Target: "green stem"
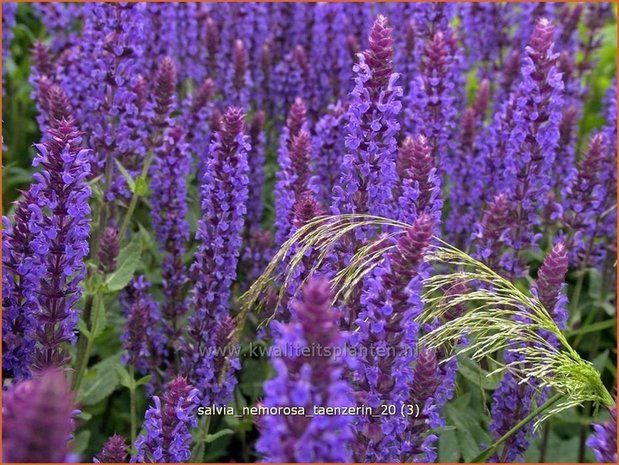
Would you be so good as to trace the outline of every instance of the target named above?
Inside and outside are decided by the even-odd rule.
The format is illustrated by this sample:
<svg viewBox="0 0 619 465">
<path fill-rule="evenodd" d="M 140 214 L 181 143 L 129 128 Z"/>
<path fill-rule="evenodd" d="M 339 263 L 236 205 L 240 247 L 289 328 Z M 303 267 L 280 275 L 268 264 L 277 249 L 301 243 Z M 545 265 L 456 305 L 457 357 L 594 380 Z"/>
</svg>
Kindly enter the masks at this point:
<svg viewBox="0 0 619 465">
<path fill-rule="evenodd" d="M 208 435 L 210 425 L 211 417 L 210 415 L 206 415 L 201 418 L 198 428 L 197 437 L 197 442 L 192 453 L 191 459 L 191 463 L 202 463 L 206 450 L 206 439 Z"/>
<path fill-rule="evenodd" d="M 82 334 L 80 339 L 78 342 L 78 347 L 76 359 L 76 364 L 77 370 L 73 378 L 73 384 L 72 388 L 74 392 L 78 392 L 84 373 L 86 369 L 92 348 L 92 340 L 96 330 L 95 325 L 98 320 L 101 303 L 99 294 L 95 294 L 94 296 L 90 295 L 87 297 L 84 312 L 84 319 L 89 322 L 89 335 Z"/>
<path fill-rule="evenodd" d="M 550 433 L 550 423 L 546 423 L 544 427 L 540 449 L 540 453 L 539 460 L 540 463 L 544 463 L 545 461 L 547 449 Z"/>
<path fill-rule="evenodd" d="M 523 427 L 530 422 L 536 417 L 548 409 L 563 397 L 563 394 L 556 394 L 545 403 L 534 410 L 499 439 L 474 459 L 473 458 L 472 463 L 479 463 L 484 462 L 492 456 L 497 448 L 508 440 Z"/>
<path fill-rule="evenodd" d="M 119 242 L 122 241 L 127 230 L 131 219 L 137 205 L 138 200 L 140 196 L 137 189 L 135 189 L 132 195 L 129 205 L 122 222 L 118 237 Z M 154 150 L 151 149 L 147 154 L 146 158 L 144 162 L 140 176 L 140 178 L 145 178 L 150 168 L 153 158 L 154 154 Z"/>
<path fill-rule="evenodd" d="M 129 389 L 130 393 L 130 426 L 131 446 L 134 447 L 136 438 L 137 424 L 137 411 L 136 398 L 135 375 L 135 370 L 133 366 L 130 366 L 130 374 L 132 382 L 132 387 Z"/>
</svg>

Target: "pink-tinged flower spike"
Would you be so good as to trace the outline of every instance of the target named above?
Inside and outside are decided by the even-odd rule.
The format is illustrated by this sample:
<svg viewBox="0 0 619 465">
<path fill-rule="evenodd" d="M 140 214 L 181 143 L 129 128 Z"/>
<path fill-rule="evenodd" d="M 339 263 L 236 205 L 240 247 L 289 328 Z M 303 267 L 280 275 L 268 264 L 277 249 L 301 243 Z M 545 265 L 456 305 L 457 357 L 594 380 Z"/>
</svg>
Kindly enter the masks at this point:
<svg viewBox="0 0 619 465">
<path fill-rule="evenodd" d="M 99 268 L 103 274 L 111 273 L 116 270 L 116 261 L 120 251 L 120 244 L 118 235 L 120 231 L 116 228 L 111 226 L 106 228 L 101 239 L 101 245 L 98 252 Z"/>
<path fill-rule="evenodd" d="M 151 118 L 153 123 L 161 130 L 169 126 L 169 116 L 173 108 L 175 98 L 177 79 L 177 72 L 175 62 L 169 57 L 165 57 L 160 62 L 154 78 L 153 98 L 147 115 Z"/>
<path fill-rule="evenodd" d="M 481 223 L 476 226 L 477 230 L 474 237 L 476 242 L 476 255 L 480 257 L 491 269 L 498 269 L 501 262 L 502 252 L 504 248 L 503 235 L 503 231 L 513 225 L 513 207 L 505 194 L 497 194 L 487 205 L 483 214 Z"/>
<path fill-rule="evenodd" d="M 596 238 L 603 237 L 608 240 L 604 231 L 604 215 L 608 214 L 608 210 L 616 200 L 615 187 L 615 179 L 611 174 L 614 170 L 616 154 L 611 152 L 605 133 L 597 133 L 591 137 L 587 151 L 579 163 L 576 175 L 565 193 L 566 198 L 563 204 L 563 222 L 567 228 L 567 245 L 570 255 L 570 260 L 574 265 L 585 266 L 596 260 Z"/>
<path fill-rule="evenodd" d="M 238 39 L 234 41 L 232 49 L 232 60 L 228 67 L 229 68 L 224 95 L 226 104 L 231 105 L 236 105 L 244 109 L 248 109 L 249 103 L 249 96 L 252 85 L 250 74 L 248 67 L 248 52 L 242 40 Z"/>
<path fill-rule="evenodd" d="M 198 180 L 200 179 L 208 158 L 208 149 L 212 135 L 216 130 L 211 123 L 212 116 L 215 109 L 213 98 L 215 94 L 215 82 L 210 78 L 206 78 L 194 92 L 193 94 L 185 99 L 182 105 L 182 114 L 181 119 L 183 128 L 186 130 L 186 141 L 188 145 L 196 155 L 196 163 L 195 167 L 198 173 Z"/>
<path fill-rule="evenodd" d="M 33 161 L 34 166 L 41 166 L 42 170 L 34 175 L 34 182 L 30 188 L 32 202 L 27 206 L 31 213 L 28 225 L 32 238 L 30 245 L 33 251 L 32 264 L 25 279 L 36 285 L 36 309 L 35 316 L 38 326 L 36 332 L 37 347 L 33 364 L 38 369 L 64 366 L 71 358 L 63 343 L 74 341 L 78 312 L 75 306 L 81 295 L 80 285 L 86 270 L 84 261 L 89 251 L 88 241 L 90 234 L 90 209 L 89 205 L 90 191 L 87 180 L 90 174 L 90 151 L 80 147 L 81 138 L 73 120 L 62 120 L 53 128 L 49 129 L 46 143 L 37 145 L 38 154 Z"/>
<path fill-rule="evenodd" d="M 229 401 L 236 382 L 233 372 L 239 368 L 239 361 L 235 357 L 225 363 L 217 354 L 219 346 L 218 334 L 223 334 L 228 328 L 222 326 L 229 315 L 232 284 L 236 278 L 239 255 L 241 250 L 248 195 L 248 173 L 247 154 L 251 147 L 244 133 L 244 115 L 241 109 L 231 106 L 223 116 L 221 129 L 216 133 L 210 147 L 210 157 L 204 173 L 201 189 L 202 217 L 199 221 L 196 239 L 199 245 L 191 271 L 195 284 L 191 301 L 195 311 L 189 322 L 188 335 L 182 350 L 182 365 L 193 385 L 200 389 L 200 398 L 204 405 L 224 405 Z"/>
<path fill-rule="evenodd" d="M 96 463 L 126 463 L 128 456 L 128 449 L 125 438 L 121 435 L 115 434 L 106 441 L 101 451 L 94 457 L 93 462 Z"/>
<path fill-rule="evenodd" d="M 354 64 L 355 86 L 350 96 L 351 103 L 348 111 L 347 120 L 346 154 L 342 162 L 340 179 L 334 189 L 332 209 L 334 214 L 355 213 L 390 216 L 394 207 L 391 191 L 396 182 L 395 161 L 397 147 L 396 138 L 400 129 L 398 118 L 402 106 L 400 100 L 403 90 L 396 84 L 399 74 L 393 71 L 393 46 L 392 31 L 386 18 L 382 15 L 377 17 L 370 32 L 368 50 L 358 55 L 358 63 Z"/>
<path fill-rule="evenodd" d="M 611 417 L 609 420 L 603 423 L 594 424 L 593 426 L 594 432 L 587 441 L 587 445 L 592 449 L 598 462 L 603 463 L 617 463 L 617 416 L 616 407 L 609 409 Z"/>
<path fill-rule="evenodd" d="M 550 253 L 546 256 L 542 265 L 539 270 L 534 286 L 532 290 L 560 328 L 565 329 L 568 316 L 566 305 L 566 297 L 564 293 L 565 279 L 568 269 L 568 259 L 567 250 L 565 246 L 562 242 L 558 242 L 552 249 Z"/>
<path fill-rule="evenodd" d="M 297 97 L 291 107 L 286 124 L 280 136 L 280 144 L 278 152 L 278 158 L 279 170 L 276 175 L 275 194 L 275 206 L 276 218 L 275 223 L 276 237 L 276 245 L 281 245 L 288 237 L 290 233 L 292 208 L 298 196 L 309 188 L 309 160 L 311 153 L 311 138 L 307 129 L 306 114 L 306 108 L 303 100 Z"/>
<path fill-rule="evenodd" d="M 417 342 L 419 326 L 414 320 L 424 311 L 421 296 L 422 282 L 428 275 L 428 267 L 424 262 L 424 255 L 431 241 L 435 226 L 434 220 L 430 215 L 421 214 L 406 232 L 395 243 L 395 250 L 387 254 L 384 261 L 366 282 L 361 300 L 361 310 L 355 323 L 356 330 L 351 334 L 350 345 L 358 356 L 356 368 L 351 374 L 358 404 L 369 406 L 376 410 L 376 416 L 361 415 L 355 419 L 356 442 L 353 446 L 355 462 L 400 462 L 411 440 L 407 418 L 397 415 L 382 416 L 378 414 L 381 405 L 394 405 L 398 412 L 408 403 L 413 376 L 411 365 L 416 356 L 414 348 Z"/>
<path fill-rule="evenodd" d="M 219 26 L 212 16 L 207 17 L 205 26 L 206 32 L 206 42 L 208 65 L 207 67 L 208 73 L 213 79 L 219 79 L 219 75 L 221 74 L 221 70 L 219 66 L 219 57 L 220 39 Z"/>
<path fill-rule="evenodd" d="M 165 354 L 164 349 L 165 338 L 162 333 L 161 324 L 161 318 L 157 302 L 149 294 L 150 285 L 142 275 L 135 277 L 121 295 L 121 302 L 126 320 L 125 327 L 121 339 L 123 347 L 126 351 L 122 361 L 134 367 L 138 373 L 144 375 L 156 372 L 156 368 L 160 365 Z M 160 379 L 154 375 L 151 386 L 160 384 Z"/>
<path fill-rule="evenodd" d="M 313 279 L 304 286 L 302 298 L 291 305 L 292 321 L 286 325 L 275 321 L 278 337 L 272 359 L 276 374 L 274 378 L 266 382 L 263 406 L 268 408 L 304 406 L 310 413 L 315 407 L 348 407 L 354 405 L 350 388 L 344 377 L 344 370 L 349 361 L 345 354 L 346 335 L 339 330 L 337 323 L 339 316 L 330 306 L 332 295 L 327 279 Z M 351 427 L 352 415 L 334 415 L 306 417 L 279 415 L 261 417 L 259 427 L 261 434 L 256 446 L 259 453 L 263 455 L 263 461 L 271 463 L 286 462 L 349 462 L 351 458 L 350 448 L 353 438 Z"/>
<path fill-rule="evenodd" d="M 31 191 L 25 191 L 22 198 L 16 203 L 13 218 L 3 217 L 2 254 L 2 379 L 13 378 L 17 380 L 30 377 L 30 366 L 33 359 L 35 348 L 35 332 L 36 324 L 35 316 L 38 306 L 36 295 L 38 287 L 38 279 L 30 279 L 34 277 L 30 272 L 34 264 L 34 251 L 32 247 L 33 234 L 29 229 L 30 218 L 32 213 L 28 205 L 36 203 Z"/>
<path fill-rule="evenodd" d="M 415 138 L 407 137 L 403 140 L 398 150 L 396 165 L 398 176 L 398 183 L 394 192 L 398 205 L 398 220 L 411 224 L 422 214 L 430 215 L 437 227 L 440 223 L 442 206 L 441 182 L 436 172 L 435 163 L 432 153 L 432 148 L 424 136 L 420 135 Z"/>
<path fill-rule="evenodd" d="M 187 219 L 188 205 L 187 178 L 191 170 L 191 158 L 190 149 L 186 143 L 183 131 L 180 126 L 173 126 L 166 131 L 161 149 L 157 150 L 151 172 L 151 198 L 152 224 L 160 248 L 164 256 L 161 268 L 164 299 L 162 311 L 164 330 L 169 359 L 175 359 L 176 346 L 180 336 L 183 318 L 188 309 L 185 300 L 185 287 L 188 281 L 188 269 L 184 263 L 184 259 L 190 235 L 190 227 Z"/>
<path fill-rule="evenodd" d="M 153 405 L 146 411 L 144 423 L 145 434 L 139 436 L 135 443 L 136 455 L 130 459 L 132 463 L 164 463 L 185 462 L 189 460 L 191 454 L 190 449 L 192 438 L 190 430 L 197 427 L 197 418 L 196 411 L 199 404 L 198 391 L 182 377 L 178 377 L 167 385 L 163 397 L 153 396 Z"/>
<path fill-rule="evenodd" d="M 70 440 L 75 429 L 74 418 L 76 407 L 73 394 L 63 372 L 56 369 L 49 369 L 36 374 L 34 378 L 13 384 L 4 392 L 2 413 L 3 463 L 48 462 L 75 462 L 77 458 L 70 451 Z"/>
</svg>

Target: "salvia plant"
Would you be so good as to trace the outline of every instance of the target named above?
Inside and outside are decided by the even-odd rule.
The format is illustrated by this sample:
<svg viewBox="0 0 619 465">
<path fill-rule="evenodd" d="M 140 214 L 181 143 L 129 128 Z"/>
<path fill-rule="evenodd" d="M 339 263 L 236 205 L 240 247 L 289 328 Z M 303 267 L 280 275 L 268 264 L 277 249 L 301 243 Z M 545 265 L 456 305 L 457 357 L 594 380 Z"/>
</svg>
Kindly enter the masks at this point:
<svg viewBox="0 0 619 465">
<path fill-rule="evenodd" d="M 616 7 L 609 3 L 93 3 L 2 3 L 3 77 L 2 379 L 3 462 L 179 463 L 184 462 L 616 462 L 616 188 L 617 182 Z"/>
</svg>

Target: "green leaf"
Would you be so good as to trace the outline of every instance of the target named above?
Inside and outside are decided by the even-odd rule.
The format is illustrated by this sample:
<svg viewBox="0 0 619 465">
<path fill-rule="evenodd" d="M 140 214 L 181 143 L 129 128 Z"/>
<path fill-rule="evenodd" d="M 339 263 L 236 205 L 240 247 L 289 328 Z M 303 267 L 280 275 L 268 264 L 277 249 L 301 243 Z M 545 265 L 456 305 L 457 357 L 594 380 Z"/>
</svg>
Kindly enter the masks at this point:
<svg viewBox="0 0 619 465">
<path fill-rule="evenodd" d="M 500 380 L 500 375 L 495 375 L 488 377 L 488 372 L 484 370 L 476 363 L 466 356 L 462 356 L 457 358 L 459 363 L 458 368 L 459 372 L 468 380 L 480 387 L 487 390 L 495 390 L 497 387 Z"/>
<path fill-rule="evenodd" d="M 89 405 L 96 404 L 110 395 L 118 387 L 119 379 L 117 369 L 120 365 L 120 352 L 103 360 L 86 371 L 78 395 L 78 403 L 82 405 Z"/>
<path fill-rule="evenodd" d="M 142 251 L 142 244 L 140 238 L 136 236 L 130 243 L 121 250 L 118 259 L 118 265 L 117 269 L 114 273 L 110 274 L 105 283 L 106 290 L 109 292 L 113 292 L 118 291 L 126 287 L 133 277 L 134 273 L 141 263 L 140 259 Z"/>
<path fill-rule="evenodd" d="M 130 375 L 124 366 L 120 365 L 116 367 L 117 373 L 119 377 L 119 381 L 121 385 L 131 390 L 132 389 L 134 388 L 135 381 Z"/>
<path fill-rule="evenodd" d="M 453 430 L 448 430 L 441 433 L 439 437 L 439 458 L 441 463 L 454 463 L 458 462 L 461 457 L 461 454 L 457 438 L 456 432 Z"/>
<path fill-rule="evenodd" d="M 124 167 L 116 158 L 115 160 L 114 160 L 118 169 L 127 182 L 128 186 L 133 194 L 136 190 L 136 183 L 130 174 Z"/>
<path fill-rule="evenodd" d="M 480 417 L 479 411 L 470 406 L 471 393 L 468 393 L 461 396 L 454 401 L 445 405 L 445 413 L 448 421 L 456 427 L 456 435 L 460 451 L 465 462 L 469 462 L 477 456 L 480 452 L 480 444 L 489 442 L 489 437 L 482 427 Z"/>
<path fill-rule="evenodd" d="M 137 387 L 146 384 L 152 379 L 152 375 L 147 375 L 139 379 L 135 382 L 135 387 Z"/>
<path fill-rule="evenodd" d="M 76 435 L 72 441 L 72 451 L 76 454 L 80 455 L 87 449 L 90 439 L 91 435 L 91 431 L 87 430 L 83 430 Z"/>
<path fill-rule="evenodd" d="M 135 194 L 139 196 L 143 196 L 147 194 L 148 192 L 148 183 L 145 177 L 140 176 L 136 178 L 135 187 Z"/>
</svg>

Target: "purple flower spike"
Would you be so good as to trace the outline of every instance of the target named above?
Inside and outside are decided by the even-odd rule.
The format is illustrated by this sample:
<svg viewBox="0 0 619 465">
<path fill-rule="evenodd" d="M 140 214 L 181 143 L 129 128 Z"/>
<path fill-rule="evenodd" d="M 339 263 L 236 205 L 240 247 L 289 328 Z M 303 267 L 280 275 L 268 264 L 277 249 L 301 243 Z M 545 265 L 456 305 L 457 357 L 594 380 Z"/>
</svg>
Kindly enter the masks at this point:
<svg viewBox="0 0 619 465">
<path fill-rule="evenodd" d="M 421 298 L 422 281 L 427 275 L 427 268 L 423 264 L 424 254 L 430 243 L 435 227 L 434 219 L 430 215 L 421 214 L 396 244 L 396 250 L 388 254 L 384 262 L 368 281 L 361 300 L 362 308 L 355 325 L 360 329 L 351 335 L 351 344 L 359 355 L 357 368 L 352 375 L 358 403 L 378 410 L 381 405 L 395 405 L 398 410 L 408 403 L 413 375 L 411 366 L 416 354 L 410 349 L 416 346 L 419 327 L 414 320 L 424 310 Z M 353 447 L 355 460 L 365 462 L 400 462 L 411 453 L 409 446 L 412 439 L 408 419 L 398 415 L 382 416 L 357 416 L 355 424 L 357 439 Z"/>
<path fill-rule="evenodd" d="M 233 104 L 247 110 L 249 103 L 249 95 L 252 85 L 248 67 L 248 61 L 249 59 L 247 50 L 242 40 L 238 39 L 234 41 L 232 52 L 232 57 L 229 74 L 226 83 L 226 88 L 225 99 L 228 104 Z"/>
<path fill-rule="evenodd" d="M 75 429 L 74 416 L 76 407 L 73 395 L 63 372 L 56 369 L 49 369 L 36 374 L 34 378 L 13 384 L 4 392 L 2 413 L 3 425 L 2 431 L 3 439 L 3 462 L 21 463 L 28 462 L 70 462 L 79 461 L 69 452 L 70 440 Z"/>
<path fill-rule="evenodd" d="M 138 373 L 145 375 L 160 364 L 163 353 L 163 337 L 159 326 L 161 320 L 157 303 L 148 293 L 150 285 L 143 276 L 137 276 L 131 282 L 122 295 L 121 302 L 124 308 L 126 320 L 125 329 L 121 337 L 123 348 L 128 352 L 125 356 L 125 362 L 135 367 Z"/>
<path fill-rule="evenodd" d="M 125 438 L 121 435 L 115 434 L 106 441 L 101 451 L 95 456 L 93 461 L 96 463 L 126 463 L 128 456 L 128 449 Z"/>
<path fill-rule="evenodd" d="M 614 407 L 610 410 L 611 418 L 607 422 L 593 425 L 594 432 L 587 441 L 587 445 L 592 449 L 598 462 L 603 463 L 617 463 L 617 416 L 616 407 Z"/>
<path fill-rule="evenodd" d="M 197 420 L 196 411 L 199 404 L 198 390 L 193 388 L 184 378 L 178 377 L 169 383 L 163 397 L 153 396 L 153 405 L 146 411 L 144 425 L 147 434 L 138 436 L 135 443 L 136 455 L 131 459 L 131 463 L 153 463 L 162 462 L 166 463 L 185 462 L 189 460 L 191 455 L 190 448 L 192 440 L 190 429 L 197 427 Z"/>
<path fill-rule="evenodd" d="M 224 405 L 230 400 L 235 384 L 234 371 L 240 367 L 238 359 L 225 360 L 217 355 L 218 342 L 217 334 L 221 334 L 225 318 L 229 315 L 232 284 L 236 278 L 238 260 L 241 249 L 248 194 L 248 168 L 247 155 L 251 147 L 244 133 L 244 114 L 239 108 L 230 107 L 223 116 L 220 129 L 215 135 L 211 144 L 209 162 L 205 169 L 201 188 L 202 208 L 202 217 L 199 221 L 196 236 L 199 246 L 191 272 L 195 282 L 192 300 L 195 312 L 189 322 L 188 337 L 184 344 L 182 358 L 183 369 L 194 385 L 200 389 L 201 401 L 206 405 Z"/>
<path fill-rule="evenodd" d="M 166 127 L 168 124 L 168 118 L 173 106 L 176 91 L 177 73 L 175 64 L 171 57 L 164 57 L 160 63 L 155 76 L 154 83 L 152 108 L 151 113 L 154 123 L 160 127 Z"/>
<path fill-rule="evenodd" d="M 278 337 L 272 359 L 276 374 L 274 378 L 266 383 L 263 405 L 268 408 L 302 406 L 312 412 L 315 407 L 344 407 L 353 405 L 352 394 L 348 385 L 343 379 L 343 372 L 347 362 L 344 352 L 346 337 L 338 328 L 337 321 L 340 315 L 330 307 L 332 294 L 327 279 L 313 279 L 304 287 L 302 299 L 292 303 L 292 321 L 288 326 L 276 321 Z M 261 434 L 256 446 L 266 462 L 347 462 L 351 460 L 350 444 L 353 437 L 351 429 L 351 416 L 334 415 L 306 417 L 275 415 L 262 417 L 259 427 Z"/>
<path fill-rule="evenodd" d="M 151 172 L 152 180 L 151 184 L 152 224 L 161 249 L 164 254 L 162 266 L 163 290 L 165 300 L 162 310 L 164 319 L 166 343 L 171 355 L 175 350 L 177 341 L 180 337 L 182 317 L 187 311 L 184 294 L 184 288 L 188 280 L 188 270 L 183 262 L 189 238 L 187 178 L 191 169 L 190 149 L 185 141 L 185 136 L 180 126 L 173 126 L 166 131 L 162 147 L 157 151 Z"/>
<path fill-rule="evenodd" d="M 78 313 L 75 306 L 81 295 L 80 284 L 86 272 L 84 260 L 89 251 L 88 239 L 90 234 L 89 205 L 90 189 L 87 184 L 87 179 L 90 174 L 90 152 L 80 147 L 80 135 L 73 120 L 62 120 L 53 128 L 49 129 L 46 143 L 37 145 L 38 154 L 32 164 L 43 169 L 34 175 L 34 184 L 30 186 L 31 203 L 27 206 L 31 213 L 28 225 L 32 238 L 30 245 L 33 251 L 32 264 L 25 278 L 36 287 L 37 308 L 35 314 L 38 327 L 35 338 L 38 344 L 33 364 L 38 369 L 64 366 L 71 357 L 62 345 L 66 342 L 74 342 Z"/>
<path fill-rule="evenodd" d="M 397 149 L 396 138 L 400 129 L 398 118 L 402 106 L 400 100 L 403 91 L 396 83 L 399 75 L 393 71 L 393 40 L 391 36 L 392 30 L 384 16 L 378 16 L 371 30 L 368 49 L 358 56 L 358 63 L 354 65 L 355 79 L 355 86 L 350 96 L 351 102 L 347 117 L 348 118 L 346 145 L 347 152 L 342 163 L 340 179 L 334 190 L 332 210 L 334 214 L 351 213 L 366 213 L 389 216 L 394 206 L 391 191 L 396 181 L 395 164 L 395 157 Z"/>
<path fill-rule="evenodd" d="M 3 242 L 2 263 L 2 333 L 3 337 L 2 354 L 3 379 L 10 378 L 20 379 L 29 377 L 31 364 L 34 356 L 35 346 L 35 333 L 36 321 L 35 317 L 38 306 L 37 295 L 38 279 L 32 279 L 30 272 L 36 264 L 32 241 L 34 236 L 29 227 L 30 219 L 32 215 L 29 205 L 35 203 L 35 199 L 30 191 L 23 192 L 23 198 L 16 203 L 13 223 L 8 217 L 3 217 L 4 227 L 2 237 Z"/>
</svg>

